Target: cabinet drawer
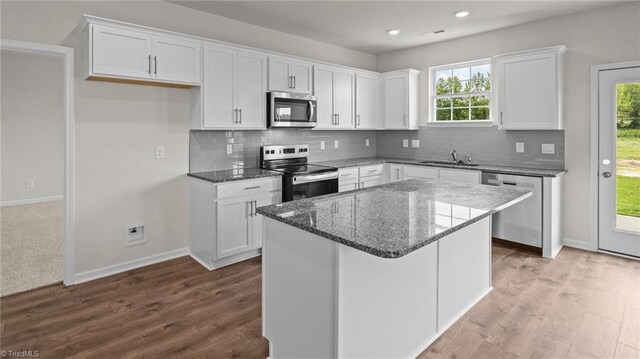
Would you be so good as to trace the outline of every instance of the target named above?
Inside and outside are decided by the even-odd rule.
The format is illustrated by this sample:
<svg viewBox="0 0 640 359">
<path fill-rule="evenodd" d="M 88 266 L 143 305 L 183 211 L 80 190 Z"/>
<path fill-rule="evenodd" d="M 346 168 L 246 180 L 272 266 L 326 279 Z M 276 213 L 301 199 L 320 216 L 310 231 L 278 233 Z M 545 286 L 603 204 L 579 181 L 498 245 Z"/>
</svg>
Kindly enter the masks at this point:
<svg viewBox="0 0 640 359">
<path fill-rule="evenodd" d="M 340 183 L 357 182 L 358 180 L 358 168 L 356 167 L 351 167 L 353 168 L 349 168 L 339 169 L 339 181 Z"/>
<path fill-rule="evenodd" d="M 217 199 L 241 196 L 276 191 L 281 191 L 282 187 L 282 182 L 281 177 L 272 177 L 274 178 L 265 179 L 245 180 L 233 182 L 226 184 L 217 184 Z"/>
<path fill-rule="evenodd" d="M 359 172 L 360 170 L 360 177 L 364 177 L 381 175 L 383 173 L 384 165 L 385 164 L 379 164 L 377 165 L 372 165 L 360 167 Z"/>
<path fill-rule="evenodd" d="M 423 166 L 404 166 L 404 179 L 419 178 L 427 178 L 436 179 L 439 177 L 438 174 L 439 173 L 438 168 Z"/>
<path fill-rule="evenodd" d="M 439 171 L 439 178 L 443 180 L 457 181 L 459 182 L 474 183 L 481 184 L 481 172 L 477 171 L 469 170 L 465 170 L 449 169 L 441 168 Z"/>
</svg>

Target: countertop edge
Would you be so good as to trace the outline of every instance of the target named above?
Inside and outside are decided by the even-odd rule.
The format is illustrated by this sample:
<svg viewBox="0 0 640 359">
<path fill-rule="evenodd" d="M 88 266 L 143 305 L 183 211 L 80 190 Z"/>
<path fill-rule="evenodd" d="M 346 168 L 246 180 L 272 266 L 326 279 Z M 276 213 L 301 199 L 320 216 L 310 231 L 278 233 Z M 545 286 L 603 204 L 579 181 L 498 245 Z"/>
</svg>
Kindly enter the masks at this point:
<svg viewBox="0 0 640 359">
<path fill-rule="evenodd" d="M 202 176 L 198 175 L 198 171 L 194 173 L 187 173 L 187 176 L 212 183 L 223 183 L 234 182 L 238 181 L 251 180 L 265 178 L 278 177 L 282 176 L 282 173 L 274 172 L 271 174 L 254 175 L 250 175 L 246 177 L 240 178 L 235 177 L 231 177 L 216 179 L 209 178 Z"/>
</svg>

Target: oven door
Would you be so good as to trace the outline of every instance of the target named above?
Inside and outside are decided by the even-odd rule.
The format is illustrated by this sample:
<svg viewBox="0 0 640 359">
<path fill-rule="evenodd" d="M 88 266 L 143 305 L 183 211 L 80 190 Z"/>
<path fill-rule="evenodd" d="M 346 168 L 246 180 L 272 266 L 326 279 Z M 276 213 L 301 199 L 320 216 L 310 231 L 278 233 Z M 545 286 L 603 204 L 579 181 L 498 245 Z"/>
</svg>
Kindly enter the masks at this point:
<svg viewBox="0 0 640 359">
<path fill-rule="evenodd" d="M 305 127 L 310 128 L 315 127 L 317 123 L 316 108 L 316 100 L 314 96 L 288 93 L 272 92 L 269 95 L 269 127 Z"/>
<path fill-rule="evenodd" d="M 338 171 L 333 171 L 328 173 L 294 176 L 290 177 L 290 182 L 285 184 L 285 188 L 283 192 L 283 201 L 289 201 L 319 196 L 338 192 Z"/>
</svg>

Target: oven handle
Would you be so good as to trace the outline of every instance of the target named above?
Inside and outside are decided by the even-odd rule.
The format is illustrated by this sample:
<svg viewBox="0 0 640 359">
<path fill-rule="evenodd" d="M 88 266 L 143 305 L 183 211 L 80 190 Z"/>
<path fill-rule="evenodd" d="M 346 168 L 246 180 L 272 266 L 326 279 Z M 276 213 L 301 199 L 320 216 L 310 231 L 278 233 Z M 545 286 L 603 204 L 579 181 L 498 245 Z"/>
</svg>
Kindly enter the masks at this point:
<svg viewBox="0 0 640 359">
<path fill-rule="evenodd" d="M 338 173 L 336 170 L 335 172 L 325 173 L 316 175 L 294 176 L 293 179 L 293 184 L 300 184 L 320 181 L 332 179 L 338 179 Z"/>
</svg>

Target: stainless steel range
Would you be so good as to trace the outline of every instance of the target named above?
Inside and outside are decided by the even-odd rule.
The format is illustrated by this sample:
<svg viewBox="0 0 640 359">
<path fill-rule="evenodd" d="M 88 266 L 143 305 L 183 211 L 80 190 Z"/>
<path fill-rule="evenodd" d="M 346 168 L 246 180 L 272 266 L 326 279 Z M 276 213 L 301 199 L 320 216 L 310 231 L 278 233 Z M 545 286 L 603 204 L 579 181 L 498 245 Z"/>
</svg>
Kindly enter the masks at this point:
<svg viewBox="0 0 640 359">
<path fill-rule="evenodd" d="M 275 145 L 261 147 L 261 168 L 269 170 L 283 172 L 283 202 L 312 197 L 338 192 L 338 170 L 336 167 L 316 165 L 308 163 L 309 145 L 287 145 L 283 146 Z"/>
</svg>

